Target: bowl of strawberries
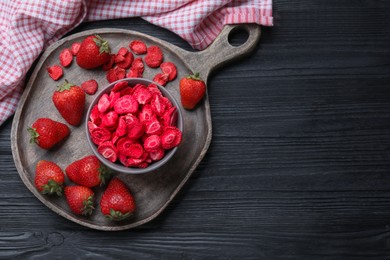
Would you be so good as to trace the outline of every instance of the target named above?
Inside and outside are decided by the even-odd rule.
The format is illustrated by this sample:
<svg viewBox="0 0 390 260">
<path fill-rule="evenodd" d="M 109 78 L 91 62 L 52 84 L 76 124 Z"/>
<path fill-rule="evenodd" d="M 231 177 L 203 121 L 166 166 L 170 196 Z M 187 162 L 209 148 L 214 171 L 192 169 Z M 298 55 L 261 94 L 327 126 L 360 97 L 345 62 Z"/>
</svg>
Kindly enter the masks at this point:
<svg viewBox="0 0 390 260">
<path fill-rule="evenodd" d="M 172 158 L 182 141 L 183 119 L 177 102 L 173 96 L 163 87 L 150 80 L 142 78 L 126 78 L 111 83 L 100 91 L 91 102 L 86 115 L 86 132 L 88 142 L 93 152 L 103 164 L 115 171 L 130 174 L 138 174 L 150 172 L 158 169 Z"/>
</svg>

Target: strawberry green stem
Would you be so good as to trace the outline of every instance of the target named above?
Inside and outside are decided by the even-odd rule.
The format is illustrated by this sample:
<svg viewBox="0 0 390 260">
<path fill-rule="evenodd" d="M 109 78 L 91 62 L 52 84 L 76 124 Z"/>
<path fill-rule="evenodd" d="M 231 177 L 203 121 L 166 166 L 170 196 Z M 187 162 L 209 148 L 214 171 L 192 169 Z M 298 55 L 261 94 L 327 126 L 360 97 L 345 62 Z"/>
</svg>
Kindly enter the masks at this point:
<svg viewBox="0 0 390 260">
<path fill-rule="evenodd" d="M 61 85 L 59 86 L 58 87 L 57 91 L 62 92 L 66 90 L 68 90 L 73 86 L 75 85 L 71 83 L 69 83 L 65 78 L 65 82 Z"/>
<path fill-rule="evenodd" d="M 188 76 L 186 77 L 189 79 L 202 81 L 202 78 L 200 77 L 200 73 L 198 72 L 195 73 Z"/>
</svg>

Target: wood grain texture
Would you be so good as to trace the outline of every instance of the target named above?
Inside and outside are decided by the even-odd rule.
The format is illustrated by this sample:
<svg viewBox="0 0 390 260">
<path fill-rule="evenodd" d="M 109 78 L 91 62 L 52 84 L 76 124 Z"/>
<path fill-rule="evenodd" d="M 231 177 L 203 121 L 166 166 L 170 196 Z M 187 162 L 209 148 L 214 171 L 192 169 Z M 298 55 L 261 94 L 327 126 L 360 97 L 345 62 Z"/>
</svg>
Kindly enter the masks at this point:
<svg viewBox="0 0 390 260">
<path fill-rule="evenodd" d="M 0 127 L 0 258 L 38 258 L 42 256 L 59 257 L 69 254 L 80 259 L 363 259 L 389 259 L 390 251 L 390 86 L 390 3 L 386 1 L 298 1 L 274 0 L 275 27 L 262 29 L 262 40 L 252 56 L 221 68 L 213 73 L 208 82 L 213 131 L 213 139 L 206 155 L 180 193 L 158 218 L 133 230 L 110 233 L 91 230 L 80 226 L 57 215 L 40 203 L 26 188 L 19 178 L 12 160 L 9 137 L 12 120 Z M 82 24 L 76 31 L 107 26 L 140 30 L 191 51 L 187 44 L 170 32 L 154 27 L 139 19 L 128 19 Z"/>
</svg>

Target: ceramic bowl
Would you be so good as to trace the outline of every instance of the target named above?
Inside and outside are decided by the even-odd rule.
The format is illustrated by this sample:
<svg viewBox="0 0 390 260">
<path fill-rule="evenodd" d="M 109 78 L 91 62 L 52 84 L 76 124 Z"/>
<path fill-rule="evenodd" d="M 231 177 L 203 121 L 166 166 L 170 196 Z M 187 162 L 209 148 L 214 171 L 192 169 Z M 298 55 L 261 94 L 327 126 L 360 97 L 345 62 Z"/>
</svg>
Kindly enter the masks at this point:
<svg viewBox="0 0 390 260">
<path fill-rule="evenodd" d="M 128 167 L 122 164 L 119 159 L 115 162 L 111 162 L 98 152 L 98 148 L 96 144 L 92 142 L 91 136 L 88 129 L 88 124 L 86 123 L 85 126 L 85 130 L 88 142 L 93 152 L 102 163 L 114 171 L 129 174 L 141 174 L 157 170 L 159 168 L 165 164 L 170 160 L 176 152 L 179 146 L 177 146 L 169 150 L 165 150 L 165 156 L 161 159 L 157 161 L 151 162 L 146 168 Z M 92 108 L 96 105 L 101 97 L 106 93 L 108 94 L 114 86 L 117 83 L 121 81 L 127 81 L 130 87 L 133 87 L 138 84 L 142 84 L 147 86 L 152 83 L 156 85 L 164 96 L 169 99 L 172 105 L 176 107 L 177 119 L 176 127 L 181 131 L 183 131 L 183 120 L 179 105 L 175 98 L 163 87 L 147 79 L 139 78 L 126 78 L 112 83 L 106 86 L 96 94 L 90 104 L 86 114 L 86 122 L 87 122 L 90 121 L 90 116 Z"/>
</svg>

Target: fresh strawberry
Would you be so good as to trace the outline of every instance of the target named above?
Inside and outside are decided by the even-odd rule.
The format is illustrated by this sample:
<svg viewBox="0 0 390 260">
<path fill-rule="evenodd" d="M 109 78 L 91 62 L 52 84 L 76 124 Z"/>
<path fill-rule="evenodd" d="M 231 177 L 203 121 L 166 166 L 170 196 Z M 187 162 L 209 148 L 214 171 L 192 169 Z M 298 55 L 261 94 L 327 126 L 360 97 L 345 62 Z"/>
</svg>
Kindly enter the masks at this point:
<svg viewBox="0 0 390 260">
<path fill-rule="evenodd" d="M 60 54 L 59 57 L 60 62 L 63 67 L 69 67 L 71 64 L 73 60 L 73 55 L 71 51 L 72 50 L 67 49 L 63 49 Z"/>
<path fill-rule="evenodd" d="M 118 221 L 126 219 L 134 213 L 136 209 L 136 204 L 133 196 L 126 185 L 118 178 L 115 178 L 110 181 L 107 188 L 104 192 L 101 199 L 100 204 L 101 211 L 104 216 L 111 220 Z"/>
<path fill-rule="evenodd" d="M 49 67 L 48 66 L 47 71 L 48 73 L 51 78 L 56 81 L 60 79 L 63 75 L 63 70 L 61 66 L 57 65 L 54 65 Z"/>
<path fill-rule="evenodd" d="M 102 38 L 98 35 L 92 35 L 84 39 L 76 56 L 76 61 L 78 65 L 82 68 L 87 69 L 92 69 L 97 68 L 107 63 L 111 59 L 109 43 Z"/>
<path fill-rule="evenodd" d="M 31 136 L 30 143 L 35 143 L 42 148 L 48 150 L 52 148 L 57 144 L 69 136 L 70 130 L 68 126 L 60 122 L 55 121 L 49 118 L 38 118 L 32 125 L 28 130 Z"/>
<path fill-rule="evenodd" d="M 107 179 L 111 176 L 111 171 L 99 161 L 97 157 L 93 155 L 89 155 L 72 163 L 66 167 L 65 171 L 69 179 L 76 184 L 88 187 L 94 187 L 99 185 L 103 185 Z"/>
<path fill-rule="evenodd" d="M 86 81 L 81 84 L 81 88 L 83 89 L 86 94 L 90 95 L 94 95 L 96 92 L 98 88 L 98 84 L 96 80 L 92 79 Z"/>
<path fill-rule="evenodd" d="M 130 42 L 129 47 L 134 53 L 139 55 L 144 54 L 147 52 L 147 48 L 145 43 L 143 41 L 139 40 L 134 40 Z"/>
<path fill-rule="evenodd" d="M 74 126 L 80 125 L 82 118 L 84 110 L 85 102 L 86 102 L 85 93 L 81 87 L 75 85 L 65 81 L 65 83 L 59 87 L 57 91 L 55 91 L 52 97 L 52 100 L 55 106 L 64 119 L 70 124 Z"/>
<path fill-rule="evenodd" d="M 189 110 L 194 109 L 196 105 L 200 102 L 205 94 L 206 90 L 206 86 L 204 81 L 199 77 L 199 73 L 196 73 L 196 74 L 185 77 L 180 80 L 180 85 L 179 83 L 180 89 L 181 102 L 183 106 L 183 107 Z"/>
<path fill-rule="evenodd" d="M 152 68 L 156 68 L 159 67 L 163 60 L 163 53 L 160 47 L 154 45 L 147 48 L 147 53 L 145 57 L 145 62 L 148 66 Z"/>
<path fill-rule="evenodd" d="M 40 160 L 36 165 L 36 171 L 34 183 L 39 192 L 43 194 L 50 194 L 48 195 L 55 194 L 61 197 L 62 193 L 65 176 L 62 170 L 56 163 L 49 161 L 44 160 Z"/>
<path fill-rule="evenodd" d="M 94 209 L 94 192 L 90 188 L 83 186 L 66 186 L 64 190 L 66 200 L 72 212 L 78 215 L 82 215 L 87 216 L 91 215 Z"/>
<path fill-rule="evenodd" d="M 76 56 L 80 48 L 81 44 L 82 43 L 76 42 L 71 45 L 71 49 L 70 49 L 73 56 Z"/>
<path fill-rule="evenodd" d="M 170 62 L 165 62 L 161 63 L 160 67 L 163 73 L 168 75 L 168 81 L 171 81 L 175 79 L 177 75 L 177 69 L 174 63 Z"/>
</svg>

